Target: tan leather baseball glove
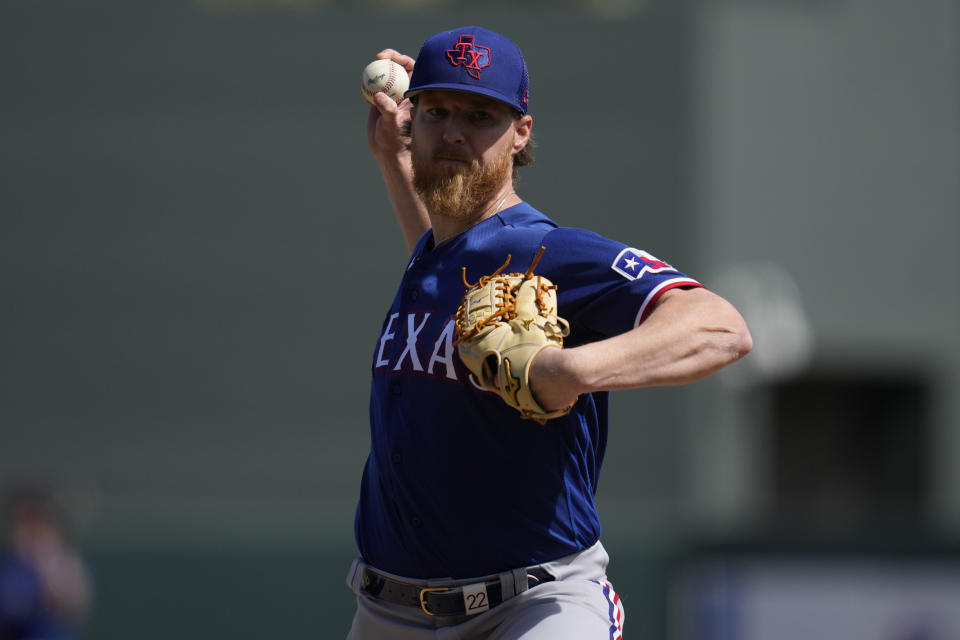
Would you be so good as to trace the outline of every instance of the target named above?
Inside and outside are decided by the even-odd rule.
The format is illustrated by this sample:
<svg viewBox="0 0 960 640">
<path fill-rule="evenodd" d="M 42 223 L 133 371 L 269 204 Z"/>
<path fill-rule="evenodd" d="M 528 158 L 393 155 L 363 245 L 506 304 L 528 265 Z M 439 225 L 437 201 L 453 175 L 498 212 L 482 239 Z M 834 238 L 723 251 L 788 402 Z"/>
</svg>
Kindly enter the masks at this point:
<svg viewBox="0 0 960 640">
<path fill-rule="evenodd" d="M 557 315 L 557 287 L 545 277 L 533 275 L 533 270 L 546 247 L 542 247 L 525 273 L 502 273 L 510 261 L 510 254 L 504 264 L 492 274 L 483 276 L 473 286 L 466 280 L 466 267 L 463 268 L 463 280 L 467 289 L 456 315 L 457 347 L 460 358 L 484 389 L 495 392 L 509 405 L 520 411 L 523 416 L 541 422 L 567 414 L 574 404 L 556 411 L 547 411 L 538 404 L 530 389 L 528 375 L 533 358 L 543 349 L 550 347 L 563 348 L 563 338 L 569 334 L 568 322 Z"/>
</svg>

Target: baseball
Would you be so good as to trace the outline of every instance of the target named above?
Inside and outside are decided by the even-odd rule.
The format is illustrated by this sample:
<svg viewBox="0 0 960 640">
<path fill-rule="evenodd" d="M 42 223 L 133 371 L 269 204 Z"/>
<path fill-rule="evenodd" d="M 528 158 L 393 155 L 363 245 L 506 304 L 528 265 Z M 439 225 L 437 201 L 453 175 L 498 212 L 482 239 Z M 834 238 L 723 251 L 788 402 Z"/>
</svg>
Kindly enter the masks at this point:
<svg viewBox="0 0 960 640">
<path fill-rule="evenodd" d="M 376 104 L 372 95 L 382 91 L 398 103 L 402 101 L 404 93 L 410 84 L 406 69 L 401 65 L 389 59 L 378 59 L 367 65 L 363 71 L 362 77 L 361 90 L 364 99 L 371 104 Z"/>
</svg>

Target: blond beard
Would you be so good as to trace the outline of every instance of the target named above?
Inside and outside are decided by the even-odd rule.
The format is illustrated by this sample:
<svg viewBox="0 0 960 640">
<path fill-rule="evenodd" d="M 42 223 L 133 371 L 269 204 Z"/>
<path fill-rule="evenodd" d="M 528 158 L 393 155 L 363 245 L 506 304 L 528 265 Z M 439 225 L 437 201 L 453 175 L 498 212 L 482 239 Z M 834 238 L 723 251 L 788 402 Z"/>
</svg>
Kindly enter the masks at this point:
<svg viewBox="0 0 960 640">
<path fill-rule="evenodd" d="M 508 151 L 504 155 L 488 166 L 481 168 L 477 160 L 471 160 L 467 166 L 435 165 L 429 160 L 421 159 L 416 152 L 412 154 L 412 159 L 414 174 L 413 185 L 431 214 L 451 218 L 461 218 L 479 217 L 509 181 L 508 177 L 512 172 L 512 154 Z"/>
</svg>

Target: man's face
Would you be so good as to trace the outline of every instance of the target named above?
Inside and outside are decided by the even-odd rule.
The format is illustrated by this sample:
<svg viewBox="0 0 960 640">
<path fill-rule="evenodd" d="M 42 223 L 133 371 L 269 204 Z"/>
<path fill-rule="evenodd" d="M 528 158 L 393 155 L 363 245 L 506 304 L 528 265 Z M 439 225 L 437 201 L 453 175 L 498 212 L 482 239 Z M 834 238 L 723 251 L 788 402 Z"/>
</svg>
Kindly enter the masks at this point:
<svg viewBox="0 0 960 640">
<path fill-rule="evenodd" d="M 512 155 L 523 148 L 529 138 L 532 120 L 528 115 L 516 120 L 510 107 L 502 103 L 479 95 L 461 92 L 436 90 L 420 93 L 413 115 L 411 151 L 414 171 L 414 185 L 433 214 L 454 217 L 466 217 L 482 214 L 482 207 L 512 181 Z"/>
</svg>

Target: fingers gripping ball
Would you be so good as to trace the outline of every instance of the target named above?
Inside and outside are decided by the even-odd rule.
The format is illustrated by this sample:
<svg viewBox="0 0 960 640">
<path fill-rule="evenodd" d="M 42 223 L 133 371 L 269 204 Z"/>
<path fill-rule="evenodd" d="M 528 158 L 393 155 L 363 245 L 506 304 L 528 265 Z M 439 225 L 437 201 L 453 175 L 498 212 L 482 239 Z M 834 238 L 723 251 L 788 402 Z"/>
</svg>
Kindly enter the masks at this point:
<svg viewBox="0 0 960 640">
<path fill-rule="evenodd" d="M 398 103 L 402 101 L 403 96 L 409 85 L 409 79 L 406 69 L 401 65 L 389 59 L 378 59 L 367 65 L 363 70 L 361 82 L 361 92 L 364 99 L 371 104 L 375 104 L 374 95 L 382 91 Z"/>
<path fill-rule="evenodd" d="M 563 338 L 569 334 L 569 323 L 557 315 L 557 287 L 546 278 L 532 273 L 545 248 L 541 248 L 526 273 L 501 274 L 511 257 L 493 274 L 482 276 L 476 284 L 470 285 L 466 279 L 466 267 L 463 268 L 463 279 L 467 289 L 456 315 L 457 347 L 460 358 L 484 389 L 495 392 L 509 405 L 520 411 L 523 416 L 541 422 L 567 414 L 574 404 L 556 411 L 546 411 L 534 398 L 529 385 L 529 370 L 534 357 L 547 347 L 563 348 Z"/>
</svg>

